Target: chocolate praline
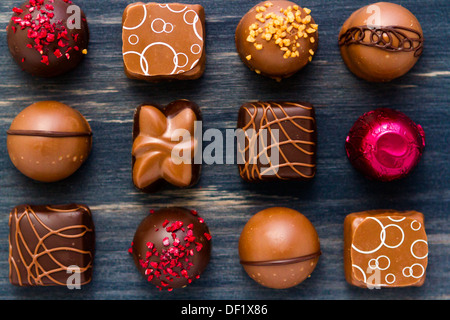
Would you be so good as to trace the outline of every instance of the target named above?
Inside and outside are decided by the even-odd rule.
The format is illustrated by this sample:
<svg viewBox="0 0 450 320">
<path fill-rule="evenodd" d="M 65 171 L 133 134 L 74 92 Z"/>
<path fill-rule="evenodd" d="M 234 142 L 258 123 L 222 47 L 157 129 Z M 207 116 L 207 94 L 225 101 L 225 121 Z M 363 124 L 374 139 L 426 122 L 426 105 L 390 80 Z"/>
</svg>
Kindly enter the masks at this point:
<svg viewBox="0 0 450 320">
<path fill-rule="evenodd" d="M 354 167 L 368 177 L 375 180 L 386 181 L 391 181 L 406 177 L 416 166 L 421 158 L 425 145 L 425 134 L 423 128 L 419 125 L 414 123 L 411 119 L 401 112 L 386 108 L 380 108 L 364 114 L 357 120 L 347 136 L 345 146 L 348 158 Z"/>
<path fill-rule="evenodd" d="M 364 7 L 354 12 L 343 25 L 339 35 L 339 44 L 342 57 L 349 70 L 362 79 L 373 82 L 388 82 L 405 74 L 416 64 L 423 52 L 424 38 L 422 28 L 416 17 L 407 9 L 397 4 L 386 2 L 379 2 Z"/>
<path fill-rule="evenodd" d="M 7 28 L 7 39 L 10 52 L 16 62 L 22 69 L 35 76 L 44 77 L 53 77 L 61 75 L 75 68 L 87 53 L 89 38 L 89 33 L 87 21 L 84 12 L 69 0 L 27 0 L 19 8 L 13 8 L 13 15 Z"/>
<path fill-rule="evenodd" d="M 238 141 L 238 165 L 241 178 L 248 182 L 283 180 L 300 180 L 307 181 L 313 179 L 316 173 L 317 128 L 314 107 L 308 102 L 263 102 L 259 101 L 245 104 L 239 109 L 238 122 L 238 128 L 243 130 L 245 134 L 244 141 Z M 262 141 L 266 145 L 263 152 L 261 145 Z"/>
<path fill-rule="evenodd" d="M 95 248 L 95 228 L 91 212 L 88 206 L 81 204 L 67 204 L 63 205 L 19 205 L 11 211 L 9 219 L 9 277 L 11 284 L 18 286 L 71 286 L 88 284 L 92 279 Z"/>
<path fill-rule="evenodd" d="M 132 254 L 136 266 L 145 279 L 159 288 L 171 291 L 175 288 L 185 287 L 200 276 L 209 263 L 211 252 L 211 236 L 207 225 L 196 211 L 178 207 L 172 207 L 155 211 L 151 210 L 149 215 L 141 222 L 137 229 L 129 252 Z"/>
<path fill-rule="evenodd" d="M 344 220 L 344 259 L 345 277 L 348 283 L 355 286 L 368 288 L 422 286 L 425 281 L 428 262 L 428 243 L 423 213 L 415 211 L 407 211 L 401 212 L 394 210 L 371 210 L 349 214 Z"/>
<path fill-rule="evenodd" d="M 162 184 L 166 182 L 171 185 L 182 188 L 192 187 L 199 181 L 201 172 L 201 163 L 196 163 L 196 153 L 200 151 L 198 147 L 199 143 L 196 132 L 196 123 L 202 119 L 200 108 L 193 102 L 184 99 L 175 101 L 163 107 L 155 104 L 145 104 L 138 107 L 135 111 L 133 125 L 132 168 L 132 177 L 134 185 L 141 191 L 149 193 L 157 191 Z M 180 138 L 180 132 L 190 134 Z"/>
<path fill-rule="evenodd" d="M 242 61 L 253 71 L 277 80 L 290 77 L 304 67 L 311 61 L 318 48 L 318 26 L 310 14 L 311 10 L 306 8 L 302 8 L 293 2 L 287 1 L 265 1 L 254 6 L 241 20 L 236 29 L 235 40 L 237 50 Z"/>
<path fill-rule="evenodd" d="M 43 182 L 52 182 L 64 179 L 73 174 L 86 160 L 90 153 L 92 145 L 92 131 L 89 124 L 80 112 L 64 104 L 54 101 L 42 101 L 31 105 L 19 113 L 13 121 L 7 133 L 7 147 L 10 158 L 15 167 L 25 175 L 32 179 Z"/>
<path fill-rule="evenodd" d="M 136 2 L 128 5 L 123 13 L 122 24 L 122 51 L 125 74 L 130 78 L 156 82 L 167 80 L 194 80 L 200 78 L 204 73 L 206 62 L 206 30 L 204 9 L 201 5 L 176 3 L 150 3 Z"/>
<path fill-rule="evenodd" d="M 295 210 L 281 207 L 273 207 L 261 211 L 253 216 L 244 227 L 239 240 L 239 250 L 240 262 L 249 276 L 258 283 L 269 288 L 282 289 L 293 287 L 304 281 L 314 270 L 321 254 L 318 234 L 310 221 L 302 214 Z"/>
</svg>

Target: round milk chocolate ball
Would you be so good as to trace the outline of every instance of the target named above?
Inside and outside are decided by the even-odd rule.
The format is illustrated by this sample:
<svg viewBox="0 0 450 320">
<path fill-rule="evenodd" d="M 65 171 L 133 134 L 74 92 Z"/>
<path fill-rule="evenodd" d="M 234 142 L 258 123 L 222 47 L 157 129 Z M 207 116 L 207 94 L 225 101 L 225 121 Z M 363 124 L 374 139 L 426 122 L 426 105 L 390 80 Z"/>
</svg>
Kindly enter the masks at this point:
<svg viewBox="0 0 450 320">
<path fill-rule="evenodd" d="M 416 63 L 422 54 L 424 41 L 422 28 L 416 17 L 407 9 L 399 5 L 386 2 L 378 2 L 364 7 L 354 12 L 343 25 L 339 35 L 339 44 L 342 57 L 349 70 L 362 79 L 373 82 L 387 82 L 406 74 Z"/>
<path fill-rule="evenodd" d="M 239 248 L 240 262 L 249 276 L 258 283 L 269 288 L 280 289 L 289 288 L 297 285 L 302 282 L 312 273 L 316 266 L 321 253 L 318 234 L 310 221 L 302 214 L 292 209 L 280 207 L 274 207 L 263 210 L 252 217 L 244 227 L 239 240 Z"/>
<path fill-rule="evenodd" d="M 10 158 L 15 167 L 25 175 L 32 179 L 43 182 L 54 182 L 68 177 L 74 173 L 87 159 L 92 147 L 92 132 L 89 124 L 80 112 L 64 104 L 54 101 L 41 101 L 26 108 L 16 116 L 7 132 L 7 147 Z"/>
<path fill-rule="evenodd" d="M 151 210 L 149 215 L 141 222 L 136 231 L 130 250 L 139 271 L 147 281 L 161 289 L 172 291 L 175 288 L 185 287 L 200 276 L 209 263 L 211 252 L 211 236 L 207 225 L 195 210 L 189 210 L 185 208 L 173 207 L 155 211 Z"/>
<path fill-rule="evenodd" d="M 278 80 L 289 77 L 303 68 L 313 59 L 318 47 L 318 26 L 310 14 L 311 10 L 307 8 L 302 8 L 291 1 L 266 1 L 258 4 L 246 13 L 236 28 L 235 40 L 238 53 L 243 62 L 252 70 L 259 74 Z"/>
<path fill-rule="evenodd" d="M 17 64 L 24 70 L 33 75 L 41 77 L 54 77 L 65 73 L 76 67 L 81 61 L 87 50 L 89 39 L 89 33 L 87 21 L 83 11 L 69 0 L 27 0 L 19 7 L 15 7 L 7 29 L 7 39 L 10 52 Z"/>
</svg>

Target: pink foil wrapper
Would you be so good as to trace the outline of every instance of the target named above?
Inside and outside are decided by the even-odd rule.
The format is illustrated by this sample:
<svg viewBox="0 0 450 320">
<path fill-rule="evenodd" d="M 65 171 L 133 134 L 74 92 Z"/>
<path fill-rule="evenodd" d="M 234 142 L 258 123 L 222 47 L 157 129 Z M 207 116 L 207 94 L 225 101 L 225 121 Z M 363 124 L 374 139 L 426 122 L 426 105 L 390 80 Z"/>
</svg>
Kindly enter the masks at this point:
<svg viewBox="0 0 450 320">
<path fill-rule="evenodd" d="M 425 136 L 424 131 L 421 126 L 416 124 L 404 114 L 398 111 L 386 108 L 381 108 L 366 113 L 357 120 L 347 136 L 346 145 L 347 156 L 354 167 L 368 177 L 377 180 L 386 181 L 390 181 L 402 178 L 408 175 L 411 171 L 418 163 L 423 153 L 425 145 Z"/>
</svg>

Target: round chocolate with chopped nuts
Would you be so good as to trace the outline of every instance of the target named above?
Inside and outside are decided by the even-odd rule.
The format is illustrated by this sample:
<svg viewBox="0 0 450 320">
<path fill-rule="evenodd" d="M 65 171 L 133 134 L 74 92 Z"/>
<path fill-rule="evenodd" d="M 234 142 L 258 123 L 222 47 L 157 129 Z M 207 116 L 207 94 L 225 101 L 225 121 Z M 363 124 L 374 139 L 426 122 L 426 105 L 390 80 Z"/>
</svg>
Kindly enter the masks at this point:
<svg viewBox="0 0 450 320">
<path fill-rule="evenodd" d="M 13 8 L 13 14 L 7 29 L 7 39 L 10 52 L 17 64 L 24 70 L 35 76 L 44 77 L 54 77 L 65 73 L 76 67 L 87 52 L 89 33 L 87 21 L 84 12 L 69 0 L 27 0 L 19 7 Z"/>
<path fill-rule="evenodd" d="M 172 207 L 155 211 L 150 209 L 150 213 L 141 223 L 137 229 L 131 246 L 129 250 L 139 271 L 147 281 L 155 285 L 160 289 L 171 291 L 175 288 L 185 287 L 194 280 L 198 279 L 209 263 L 211 252 L 211 237 L 208 227 L 202 218 L 198 215 L 197 211 L 178 207 Z"/>
<path fill-rule="evenodd" d="M 236 30 L 235 39 L 237 50 L 243 62 L 252 70 L 259 74 L 278 80 L 289 77 L 303 68 L 313 59 L 318 47 L 318 26 L 310 14 L 312 10 L 303 8 L 292 2 L 288 1 L 267 1 L 260 3 L 251 9 L 241 20 Z"/>
</svg>

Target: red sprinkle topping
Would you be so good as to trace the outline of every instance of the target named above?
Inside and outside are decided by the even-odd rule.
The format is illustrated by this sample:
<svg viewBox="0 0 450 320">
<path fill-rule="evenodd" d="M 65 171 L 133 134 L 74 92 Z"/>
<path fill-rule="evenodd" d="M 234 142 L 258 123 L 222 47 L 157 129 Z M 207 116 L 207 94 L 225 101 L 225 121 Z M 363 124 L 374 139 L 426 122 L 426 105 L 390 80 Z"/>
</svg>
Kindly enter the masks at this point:
<svg viewBox="0 0 450 320">
<path fill-rule="evenodd" d="M 209 241 L 210 239 L 211 241 L 212 237 L 210 234 L 206 233 L 204 233 L 205 238 Z"/>
<path fill-rule="evenodd" d="M 193 265 L 191 258 L 196 252 L 200 252 L 205 246 L 193 235 L 194 224 L 189 224 L 186 229 L 182 226 L 185 224 L 181 221 L 171 221 L 165 220 L 162 224 L 163 229 L 171 235 L 162 239 L 162 247 L 150 242 L 146 244 L 148 250 L 144 259 L 140 259 L 139 262 L 144 271 L 148 281 L 153 281 L 158 278 L 158 290 L 164 289 L 170 291 L 174 290 L 170 283 L 176 279 L 185 278 L 190 284 L 194 278 L 198 279 L 200 275 L 189 275 L 189 271 Z M 211 236 L 205 232 L 205 239 L 210 240 Z M 183 245 L 180 239 L 184 240 Z M 161 247 L 160 251 L 156 248 Z M 180 232 L 183 234 L 178 234 Z"/>
<path fill-rule="evenodd" d="M 16 26 L 12 27 L 14 34 L 19 27 L 22 30 L 26 30 L 28 38 L 33 41 L 25 46 L 31 49 L 33 48 L 42 55 L 41 62 L 49 66 L 49 56 L 52 52 L 58 59 L 64 56 L 68 59 L 70 59 L 69 51 L 73 49 L 72 47 L 64 48 L 68 46 L 69 42 L 68 31 L 61 20 L 51 22 L 55 15 L 54 12 L 55 8 L 52 4 L 56 0 L 29 0 L 27 4 L 21 8 L 16 7 L 12 9 L 15 15 L 11 19 Z M 49 52 L 48 46 L 58 40 L 57 44 L 59 48 Z M 72 37 L 76 43 L 78 40 L 78 34 L 73 34 Z M 65 3 L 72 4 L 72 0 L 63 0 Z M 76 47 L 75 51 L 79 51 L 79 47 Z"/>
</svg>

